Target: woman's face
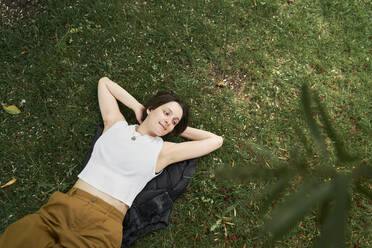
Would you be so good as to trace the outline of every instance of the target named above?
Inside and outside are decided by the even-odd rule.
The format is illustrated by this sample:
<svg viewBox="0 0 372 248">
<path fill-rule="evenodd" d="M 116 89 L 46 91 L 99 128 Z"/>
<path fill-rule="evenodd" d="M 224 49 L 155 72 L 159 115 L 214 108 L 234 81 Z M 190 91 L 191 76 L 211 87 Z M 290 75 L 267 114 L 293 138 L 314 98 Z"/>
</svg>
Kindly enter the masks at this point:
<svg viewBox="0 0 372 248">
<path fill-rule="evenodd" d="M 181 106 L 175 101 L 172 101 L 165 104 L 161 105 L 155 109 L 151 110 L 147 109 L 148 118 L 150 122 L 151 128 L 155 136 L 163 136 L 173 131 L 174 127 L 178 124 L 182 117 L 183 111 Z"/>
</svg>

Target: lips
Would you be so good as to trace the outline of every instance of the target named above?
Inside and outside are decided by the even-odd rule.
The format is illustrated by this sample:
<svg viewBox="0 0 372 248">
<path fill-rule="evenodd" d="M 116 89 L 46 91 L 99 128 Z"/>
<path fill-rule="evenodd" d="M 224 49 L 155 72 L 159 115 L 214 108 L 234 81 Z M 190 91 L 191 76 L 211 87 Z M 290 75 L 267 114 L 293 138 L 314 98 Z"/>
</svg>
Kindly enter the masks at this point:
<svg viewBox="0 0 372 248">
<path fill-rule="evenodd" d="M 166 129 L 166 127 L 159 122 L 159 123 L 162 127 L 165 131 Z"/>
</svg>

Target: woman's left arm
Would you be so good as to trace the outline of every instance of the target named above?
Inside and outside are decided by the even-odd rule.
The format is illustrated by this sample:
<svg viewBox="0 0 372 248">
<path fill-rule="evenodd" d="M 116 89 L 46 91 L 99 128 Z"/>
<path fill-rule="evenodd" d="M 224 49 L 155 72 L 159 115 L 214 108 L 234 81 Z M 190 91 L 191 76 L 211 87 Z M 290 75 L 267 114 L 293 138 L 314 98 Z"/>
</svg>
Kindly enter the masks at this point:
<svg viewBox="0 0 372 248">
<path fill-rule="evenodd" d="M 163 160 L 161 164 L 163 165 L 161 169 L 165 168 L 168 165 L 177 162 L 189 159 L 203 156 L 221 147 L 223 143 L 223 138 L 215 134 L 204 130 L 189 127 L 188 126 L 180 136 L 192 141 L 178 143 L 168 142 L 164 142 L 164 146 L 162 152 L 162 156 L 161 156 Z"/>
</svg>

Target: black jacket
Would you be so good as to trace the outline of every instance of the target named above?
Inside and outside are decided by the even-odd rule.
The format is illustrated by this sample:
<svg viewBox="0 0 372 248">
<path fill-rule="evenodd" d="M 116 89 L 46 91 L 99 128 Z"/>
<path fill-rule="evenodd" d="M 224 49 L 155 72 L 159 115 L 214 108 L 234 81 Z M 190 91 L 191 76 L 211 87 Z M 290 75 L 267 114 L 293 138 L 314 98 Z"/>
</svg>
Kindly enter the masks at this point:
<svg viewBox="0 0 372 248">
<path fill-rule="evenodd" d="M 179 162 L 168 166 L 164 169 L 160 175 L 151 180 L 137 196 L 133 202 L 132 206 L 127 211 L 123 224 L 123 239 L 121 248 L 127 247 L 139 238 L 153 231 L 164 228 L 168 225 L 171 212 L 174 200 L 178 198 L 185 190 L 192 176 L 195 172 L 197 163 L 199 158 Z M 86 155 L 83 165 L 85 166 L 89 160 L 95 143 L 102 133 L 103 131 L 103 125 L 97 125 L 96 136 L 95 136 L 90 149 Z"/>
</svg>

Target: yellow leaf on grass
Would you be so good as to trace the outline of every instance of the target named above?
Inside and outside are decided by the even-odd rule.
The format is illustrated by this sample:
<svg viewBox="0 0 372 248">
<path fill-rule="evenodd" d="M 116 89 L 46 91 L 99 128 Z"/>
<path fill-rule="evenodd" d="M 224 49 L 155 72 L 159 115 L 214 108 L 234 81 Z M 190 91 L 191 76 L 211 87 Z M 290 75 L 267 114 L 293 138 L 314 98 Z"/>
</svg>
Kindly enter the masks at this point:
<svg viewBox="0 0 372 248">
<path fill-rule="evenodd" d="M 217 83 L 216 86 L 221 87 L 221 88 L 226 87 L 226 83 L 222 81 L 221 81 Z"/>
<path fill-rule="evenodd" d="M 22 55 L 28 52 L 28 50 L 29 50 L 27 46 L 24 46 L 21 52 Z"/>
<path fill-rule="evenodd" d="M 0 188 L 4 188 L 11 185 L 17 181 L 17 179 L 16 178 L 12 178 L 10 181 L 0 187 Z"/>
<path fill-rule="evenodd" d="M 2 104 L 3 109 L 8 113 L 11 114 L 15 115 L 21 113 L 21 112 L 18 107 L 17 107 L 14 105 L 7 106 L 4 104 Z"/>
<path fill-rule="evenodd" d="M 77 28 L 71 28 L 68 32 L 69 34 L 78 33 L 79 31 L 79 29 Z"/>
</svg>

